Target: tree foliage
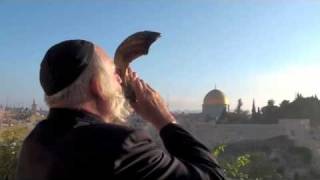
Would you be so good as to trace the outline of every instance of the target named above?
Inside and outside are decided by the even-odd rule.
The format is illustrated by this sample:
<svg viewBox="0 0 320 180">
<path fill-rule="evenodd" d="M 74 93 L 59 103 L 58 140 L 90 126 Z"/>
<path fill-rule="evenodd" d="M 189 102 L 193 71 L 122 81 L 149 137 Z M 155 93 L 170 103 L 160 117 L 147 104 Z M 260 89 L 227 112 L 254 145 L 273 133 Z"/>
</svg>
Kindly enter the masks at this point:
<svg viewBox="0 0 320 180">
<path fill-rule="evenodd" d="M 23 139 L 24 139 L 28 132 L 28 128 L 24 126 L 12 126 L 14 127 L 10 127 L 3 129 L 1 129 L 0 134 L 0 179 L 10 179 L 8 180 L 14 179 L 14 175 L 16 170 L 17 160 L 18 153 L 21 147 Z"/>
<path fill-rule="evenodd" d="M 247 166 L 250 162 L 250 155 L 248 154 L 243 154 L 245 155 L 238 156 L 235 160 L 229 161 L 222 161 L 220 162 L 222 167 L 223 167 L 225 174 L 230 178 L 238 179 L 241 180 L 245 180 L 249 179 L 249 175 L 243 172 L 243 168 Z M 223 153 L 226 146 L 224 145 L 219 145 L 221 146 L 217 146 L 213 151 L 213 155 L 218 158 L 220 154 Z"/>
<path fill-rule="evenodd" d="M 308 97 L 304 97 L 300 94 L 299 93 L 293 102 L 291 102 L 283 101 L 280 106 L 279 111 L 279 117 L 282 118 L 306 118 L 310 119 L 312 124 L 315 125 L 320 125 L 320 102 L 316 96 Z"/>
<path fill-rule="evenodd" d="M 238 105 L 237 103 L 236 113 L 239 114 L 241 113 L 243 104 L 242 99 L 238 99 Z"/>
<path fill-rule="evenodd" d="M 262 152 L 257 152 L 243 153 L 239 155 L 233 155 L 231 159 L 230 156 L 224 156 L 224 152 L 226 148 L 226 145 L 221 145 L 216 147 L 213 151 L 213 155 L 219 159 L 220 164 L 224 170 L 224 171 L 228 178 L 240 180 L 281 180 L 284 178 L 278 171 L 277 167 L 268 158 L 266 154 Z"/>
<path fill-rule="evenodd" d="M 275 105 L 275 104 L 274 100 L 269 100 L 266 106 L 265 106 L 261 108 L 262 114 L 258 112 L 256 115 L 252 115 L 251 122 L 249 123 L 277 123 L 278 119 L 283 118 L 287 118 L 300 119 L 304 118 L 312 120 L 311 121 L 312 125 L 316 125 L 319 126 L 320 124 L 320 102 L 317 96 L 305 97 L 304 98 L 301 94 L 297 94 L 296 98 L 291 102 L 287 100 L 283 100 L 280 104 L 280 106 Z"/>
</svg>

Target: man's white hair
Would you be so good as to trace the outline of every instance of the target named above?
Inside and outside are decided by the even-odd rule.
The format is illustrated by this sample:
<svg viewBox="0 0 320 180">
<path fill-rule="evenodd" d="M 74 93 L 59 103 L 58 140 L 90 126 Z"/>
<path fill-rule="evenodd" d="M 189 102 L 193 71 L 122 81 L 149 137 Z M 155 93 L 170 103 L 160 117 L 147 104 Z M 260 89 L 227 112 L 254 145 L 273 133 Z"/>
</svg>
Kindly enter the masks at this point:
<svg viewBox="0 0 320 180">
<path fill-rule="evenodd" d="M 64 107 L 76 109 L 81 109 L 84 103 L 95 98 L 89 91 L 90 82 L 93 77 L 97 77 L 101 85 L 103 93 L 109 104 L 110 109 L 109 110 L 111 119 L 108 121 L 117 122 L 124 122 L 125 120 L 131 112 L 131 109 L 129 104 L 124 97 L 123 93 L 120 92 L 110 85 L 111 78 L 110 74 L 114 72 L 107 72 L 102 61 L 95 52 L 90 62 L 86 68 L 81 74 L 72 84 L 60 91 L 54 94 L 49 96 L 45 95 L 45 101 L 49 107 L 54 107 L 62 103 Z"/>
</svg>

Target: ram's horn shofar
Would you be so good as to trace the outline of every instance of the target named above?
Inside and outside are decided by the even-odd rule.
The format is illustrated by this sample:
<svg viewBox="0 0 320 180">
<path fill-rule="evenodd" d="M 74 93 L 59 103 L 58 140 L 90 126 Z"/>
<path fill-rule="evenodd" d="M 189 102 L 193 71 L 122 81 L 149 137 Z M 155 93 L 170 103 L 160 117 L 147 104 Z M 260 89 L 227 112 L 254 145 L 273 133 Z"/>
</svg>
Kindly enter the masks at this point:
<svg viewBox="0 0 320 180">
<path fill-rule="evenodd" d="M 154 42 L 160 37 L 160 33 L 156 32 L 148 31 L 140 31 L 142 32 L 138 32 L 131 35 L 127 38 L 120 44 L 116 50 L 114 60 L 117 69 L 122 80 L 122 84 L 126 98 L 133 102 L 137 101 L 136 100 L 136 97 L 134 92 L 132 88 L 128 83 L 127 76 L 127 71 L 130 63 L 137 58 L 143 55 L 144 55 L 148 54 L 149 48 L 153 42 Z"/>
</svg>

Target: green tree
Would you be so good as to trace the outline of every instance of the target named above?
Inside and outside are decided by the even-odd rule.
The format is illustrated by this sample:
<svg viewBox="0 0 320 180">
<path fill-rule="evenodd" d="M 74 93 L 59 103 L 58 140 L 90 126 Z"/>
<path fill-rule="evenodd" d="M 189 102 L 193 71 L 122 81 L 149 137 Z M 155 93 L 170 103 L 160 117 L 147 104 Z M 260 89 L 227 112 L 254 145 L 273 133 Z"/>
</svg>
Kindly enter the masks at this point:
<svg viewBox="0 0 320 180">
<path fill-rule="evenodd" d="M 319 99 L 315 96 L 309 97 L 304 97 L 300 94 L 297 94 L 297 95 L 294 101 L 290 102 L 285 100 L 280 104 L 279 113 L 280 117 L 283 118 L 307 118 L 311 120 L 312 125 L 320 125 L 320 103 Z"/>
<path fill-rule="evenodd" d="M 279 180 L 283 179 L 282 174 L 278 173 L 275 165 L 270 161 L 265 153 L 261 152 L 257 152 L 245 153 L 238 155 L 231 157 L 233 158 L 227 157 L 222 157 L 226 147 L 226 145 L 221 145 L 216 147 L 213 151 L 213 155 L 219 159 L 220 164 L 224 170 L 225 174 L 231 179 L 244 180 Z"/>
<path fill-rule="evenodd" d="M 270 123 L 276 123 L 279 117 L 279 107 L 277 106 L 275 106 L 275 101 L 271 99 L 272 100 L 268 100 L 267 106 L 263 107 L 262 110 L 262 116 L 263 114 L 262 119 L 265 121 L 263 122 Z"/>
<path fill-rule="evenodd" d="M 249 175 L 248 174 L 243 172 L 243 168 L 247 166 L 250 162 L 250 156 L 249 154 L 239 155 L 236 159 L 229 161 L 225 161 L 223 160 L 220 162 L 222 167 L 223 167 L 225 174 L 230 178 L 238 179 L 241 180 L 245 180 L 249 179 Z M 217 146 L 213 151 L 213 155 L 218 158 L 220 154 L 224 152 L 226 145 L 219 145 L 221 146 Z"/>
<path fill-rule="evenodd" d="M 284 179 L 281 174 L 277 172 L 277 169 L 275 164 L 268 158 L 266 153 L 260 152 L 254 152 L 250 153 L 250 162 L 247 166 L 243 168 L 242 172 L 248 174 L 250 180 L 252 179 L 255 180 L 280 180 Z"/>
<path fill-rule="evenodd" d="M 241 113 L 243 104 L 242 99 L 238 99 L 238 105 L 237 103 L 236 113 L 239 114 Z"/>
<path fill-rule="evenodd" d="M 27 127 L 23 126 L 12 126 L 14 127 L 9 127 L 1 130 L 0 133 L 0 179 L 10 179 L 8 180 L 14 179 L 15 171 L 16 171 L 17 159 L 18 153 L 21 147 L 23 139 L 24 139 L 29 131 Z"/>
</svg>

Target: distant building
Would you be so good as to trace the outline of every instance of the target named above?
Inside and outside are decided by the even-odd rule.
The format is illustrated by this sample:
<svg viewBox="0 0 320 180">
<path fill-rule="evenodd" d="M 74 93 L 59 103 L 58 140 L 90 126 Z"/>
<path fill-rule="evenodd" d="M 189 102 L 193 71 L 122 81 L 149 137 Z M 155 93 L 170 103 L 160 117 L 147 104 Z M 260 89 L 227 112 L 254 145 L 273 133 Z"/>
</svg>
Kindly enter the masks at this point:
<svg viewBox="0 0 320 180">
<path fill-rule="evenodd" d="M 206 95 L 203 102 L 202 109 L 202 114 L 207 117 L 216 121 L 220 119 L 225 113 L 229 111 L 229 104 L 227 99 L 223 92 L 215 88 Z"/>
<path fill-rule="evenodd" d="M 37 104 L 35 103 L 35 99 L 33 99 L 33 102 L 31 106 L 31 110 L 32 114 L 36 114 L 37 110 Z"/>
<path fill-rule="evenodd" d="M 0 129 L 2 127 L 2 123 L 4 114 L 4 108 L 1 104 L 0 107 Z"/>
</svg>

